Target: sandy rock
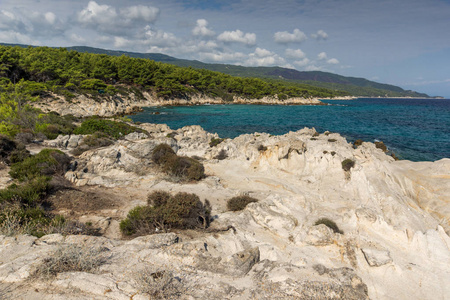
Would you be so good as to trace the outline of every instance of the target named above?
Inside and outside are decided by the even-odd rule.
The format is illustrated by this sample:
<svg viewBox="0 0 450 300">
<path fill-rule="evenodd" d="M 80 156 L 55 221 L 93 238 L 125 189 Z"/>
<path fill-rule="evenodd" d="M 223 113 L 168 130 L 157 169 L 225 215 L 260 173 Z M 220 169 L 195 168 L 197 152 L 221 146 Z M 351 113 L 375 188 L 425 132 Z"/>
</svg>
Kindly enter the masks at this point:
<svg viewBox="0 0 450 300">
<path fill-rule="evenodd" d="M 361 250 L 363 253 L 368 264 L 373 267 L 378 267 L 392 262 L 389 251 L 385 250 L 381 250 L 368 248 L 362 248 Z"/>
<path fill-rule="evenodd" d="M 323 224 L 319 224 L 321 225 L 314 226 L 309 229 L 306 237 L 305 242 L 311 245 L 318 246 L 324 246 L 333 243 L 334 239 L 334 234 L 332 230 L 325 225 Z"/>
</svg>

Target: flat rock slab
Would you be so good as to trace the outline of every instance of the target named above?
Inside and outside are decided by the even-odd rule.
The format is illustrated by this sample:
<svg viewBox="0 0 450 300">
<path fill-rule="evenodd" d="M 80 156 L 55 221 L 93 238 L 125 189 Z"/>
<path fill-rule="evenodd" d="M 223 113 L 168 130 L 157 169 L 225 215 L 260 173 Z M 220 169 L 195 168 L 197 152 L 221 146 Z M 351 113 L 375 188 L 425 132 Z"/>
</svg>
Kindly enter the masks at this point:
<svg viewBox="0 0 450 300">
<path fill-rule="evenodd" d="M 362 249 L 361 249 L 364 255 L 366 260 L 371 267 L 376 267 L 384 265 L 389 263 L 392 262 L 389 251 L 385 250 L 381 250 L 368 248 L 364 248 Z"/>
</svg>

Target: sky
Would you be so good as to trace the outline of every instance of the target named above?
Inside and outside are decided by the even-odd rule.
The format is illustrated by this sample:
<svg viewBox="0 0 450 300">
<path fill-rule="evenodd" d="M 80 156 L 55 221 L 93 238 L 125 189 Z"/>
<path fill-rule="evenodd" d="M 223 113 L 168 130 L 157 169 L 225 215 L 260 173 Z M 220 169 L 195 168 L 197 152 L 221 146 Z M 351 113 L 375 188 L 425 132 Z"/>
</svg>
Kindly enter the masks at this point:
<svg viewBox="0 0 450 300">
<path fill-rule="evenodd" d="M 222 63 L 249 66 L 279 66 L 305 71 L 317 70 L 397 85 L 403 88 L 438 96 L 450 97 L 450 0 L 211 0 L 207 1 L 199 0 L 94 0 L 0 0 L 0 42 L 56 47 L 85 46 L 127 51 L 161 53 L 184 59 L 193 59 L 209 63 Z"/>
</svg>

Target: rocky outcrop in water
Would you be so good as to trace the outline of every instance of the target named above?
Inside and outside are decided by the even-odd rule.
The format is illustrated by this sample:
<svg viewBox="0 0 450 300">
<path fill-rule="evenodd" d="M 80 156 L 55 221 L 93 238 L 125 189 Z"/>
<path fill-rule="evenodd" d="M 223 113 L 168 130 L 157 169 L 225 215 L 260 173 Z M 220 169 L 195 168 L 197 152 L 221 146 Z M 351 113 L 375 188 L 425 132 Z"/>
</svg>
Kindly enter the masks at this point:
<svg viewBox="0 0 450 300">
<path fill-rule="evenodd" d="M 56 299 L 147 299 L 153 290 L 167 291 L 168 298 L 195 299 L 445 299 L 450 292 L 450 230 L 448 205 L 450 192 L 450 159 L 433 162 L 396 161 L 371 143 L 362 143 L 356 149 L 337 133 L 318 133 L 313 129 L 305 129 L 280 136 L 256 133 L 223 140 L 214 147 L 208 143 L 217 136 L 193 125 L 173 131 L 165 125 L 141 124 L 142 128 L 149 132 L 150 138 L 132 134 L 110 146 L 90 150 L 74 158 L 72 168 L 65 176 L 77 186 L 109 187 L 123 196 L 122 207 L 116 212 L 124 217 L 133 206 L 146 204 L 146 193 L 155 190 L 194 193 L 211 202 L 214 217 L 208 232 L 182 232 L 152 235 L 123 241 L 109 228 L 104 228 L 107 237 L 68 236 L 53 235 L 40 238 L 26 236 L 0 237 L 0 292 L 7 297 L 33 299 L 49 298 Z M 91 272 L 64 272 L 46 281 L 39 279 L 28 280 L 40 263 L 60 247 L 66 247 L 72 244 L 101 249 L 106 262 Z M 168 143 L 179 155 L 196 156 L 205 166 L 207 177 L 198 183 L 185 183 L 172 181 L 159 171 L 149 158 L 153 148 L 160 143 Z M 238 212 L 226 211 L 226 200 L 237 195 L 249 195 L 259 200 Z M 61 137 L 47 144 L 69 151 L 83 138 L 79 137 Z M 316 221 L 324 218 L 335 221 L 341 232 Z M 352 167 L 344 168 L 342 163 L 347 160 L 353 161 Z M 108 222 L 105 226 L 118 226 L 116 222 Z"/>
</svg>

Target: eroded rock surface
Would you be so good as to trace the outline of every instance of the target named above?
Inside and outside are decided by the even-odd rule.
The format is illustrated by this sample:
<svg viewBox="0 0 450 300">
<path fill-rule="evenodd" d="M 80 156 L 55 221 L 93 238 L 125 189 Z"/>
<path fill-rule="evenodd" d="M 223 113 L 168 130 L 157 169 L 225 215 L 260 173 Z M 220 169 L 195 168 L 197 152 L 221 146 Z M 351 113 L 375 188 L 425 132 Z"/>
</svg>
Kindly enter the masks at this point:
<svg viewBox="0 0 450 300">
<path fill-rule="evenodd" d="M 220 230 L 200 233 L 181 232 L 140 237 L 128 241 L 117 238 L 51 235 L 38 238 L 25 236 L 0 238 L 0 295 L 14 299 L 130 299 L 147 299 L 149 295 L 137 279 L 138 274 L 150 274 L 146 288 L 161 289 L 161 277 L 171 284 L 174 291 L 167 297 L 186 299 L 201 298 L 222 299 L 445 299 L 450 293 L 450 228 L 448 206 L 450 199 L 450 158 L 432 162 L 395 161 L 371 143 L 363 143 L 355 149 L 342 137 L 335 133 L 317 134 L 315 130 L 307 128 L 281 136 L 273 136 L 263 133 L 247 134 L 210 146 L 211 139 L 219 137 L 194 125 L 173 131 L 165 125 L 141 124 L 150 134 L 150 139 L 134 134 L 109 146 L 88 151 L 74 158 L 76 164 L 65 176 L 76 185 L 106 187 L 123 195 L 122 205 L 115 213 L 123 218 L 132 207 L 146 203 L 146 193 L 155 190 L 195 193 L 212 204 L 214 218 L 210 229 L 227 228 L 231 225 L 234 230 Z M 70 244 L 97 246 L 106 248 L 108 261 L 93 272 L 64 272 L 44 283 L 41 279 L 29 281 L 35 267 L 59 246 Z M 168 180 L 151 162 L 151 152 L 158 143 L 167 143 L 179 155 L 196 156 L 205 166 L 207 177 L 198 183 L 181 183 Z M 249 195 L 260 200 L 237 212 L 227 212 L 226 200 L 237 195 Z M 336 233 L 325 225 L 314 225 L 319 218 L 334 220 L 344 234 Z M 62 148 L 74 145 L 77 138 L 60 137 L 51 145 Z M 350 170 L 344 171 L 341 164 L 346 158 L 356 162 Z M 226 152 L 226 159 L 217 159 L 220 152 Z M 118 226 L 119 218 L 108 227 Z"/>
</svg>

